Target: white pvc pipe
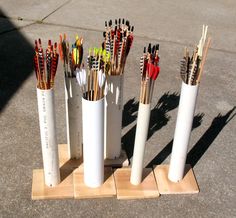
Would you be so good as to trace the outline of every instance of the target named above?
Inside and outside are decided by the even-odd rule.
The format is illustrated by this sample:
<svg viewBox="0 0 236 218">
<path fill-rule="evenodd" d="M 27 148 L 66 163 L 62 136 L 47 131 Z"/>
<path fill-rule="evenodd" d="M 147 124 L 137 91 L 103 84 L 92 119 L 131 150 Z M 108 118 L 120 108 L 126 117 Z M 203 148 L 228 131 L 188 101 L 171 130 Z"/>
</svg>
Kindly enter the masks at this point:
<svg viewBox="0 0 236 218">
<path fill-rule="evenodd" d="M 189 85 L 182 82 L 181 94 L 180 99 L 178 112 L 176 125 L 173 144 L 170 164 L 168 176 L 169 180 L 173 182 L 178 182 L 183 179 L 184 173 L 187 154 L 189 141 L 191 133 L 196 101 L 198 93 L 198 85 Z"/>
<path fill-rule="evenodd" d="M 82 98 L 82 111 L 83 133 L 83 150 L 84 172 L 84 183 L 89 187 L 94 188 L 98 187 L 102 185 L 104 181 L 104 98 L 97 101 L 90 101 Z"/>
<path fill-rule="evenodd" d="M 123 99 L 123 75 L 113 75 L 107 77 L 106 87 L 105 104 L 105 139 L 104 154 L 105 158 L 110 159 L 112 159 L 119 158 L 121 153 L 121 137 L 122 121 Z"/>
<path fill-rule="evenodd" d="M 59 159 L 58 152 L 58 146 L 56 136 L 55 112 L 54 107 L 54 93 L 53 89 L 46 90 L 42 90 L 37 88 L 37 95 L 38 105 L 39 119 L 40 131 L 42 151 L 44 171 L 44 175 L 45 183 L 48 186 L 55 186 L 60 183 Z"/>
<path fill-rule="evenodd" d="M 137 123 L 135 139 L 135 142 L 133 156 L 131 174 L 130 180 L 131 184 L 136 185 L 140 184 L 142 180 L 143 164 L 144 154 L 145 150 L 145 146 L 147 138 L 149 126 L 150 116 L 150 108 L 151 108 L 150 104 L 144 104 L 140 103 L 139 106 L 138 116 Z"/>
<path fill-rule="evenodd" d="M 81 132 L 80 115 L 79 117 L 80 108 L 80 104 L 81 100 L 80 95 L 80 89 L 79 85 L 78 85 L 75 77 L 65 77 L 65 95 L 66 115 L 67 139 L 69 158 L 78 158 L 82 157 L 82 147 Z"/>
</svg>

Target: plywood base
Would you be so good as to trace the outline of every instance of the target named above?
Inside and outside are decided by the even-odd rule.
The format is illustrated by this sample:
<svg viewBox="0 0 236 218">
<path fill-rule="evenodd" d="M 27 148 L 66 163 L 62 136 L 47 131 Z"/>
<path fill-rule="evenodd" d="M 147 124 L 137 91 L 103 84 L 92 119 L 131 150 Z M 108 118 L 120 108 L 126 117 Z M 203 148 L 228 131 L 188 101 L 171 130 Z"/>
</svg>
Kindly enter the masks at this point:
<svg viewBox="0 0 236 218">
<path fill-rule="evenodd" d="M 66 162 L 69 167 L 69 165 L 73 168 L 76 168 L 80 166 L 82 162 L 82 158 L 78 159 L 69 159 L 68 146 L 67 144 L 59 144 L 58 146 L 59 158 L 60 166 L 64 165 Z M 115 159 L 105 159 L 104 162 L 105 167 L 125 167 L 129 166 L 129 161 L 127 157 L 126 152 L 123 150 L 122 149 L 120 157 Z M 68 162 L 69 160 L 69 163 Z"/>
<path fill-rule="evenodd" d="M 52 199 L 57 199 L 72 198 L 74 197 L 73 182 L 73 175 L 67 170 L 60 170 L 62 180 L 60 184 L 54 187 L 49 187 L 45 185 L 44 180 L 44 174 L 43 169 L 37 169 L 33 170 L 32 190 L 32 200 Z"/>
<path fill-rule="evenodd" d="M 123 150 L 122 149 L 120 157 L 115 159 L 105 159 L 104 161 L 104 165 L 107 167 L 112 167 L 116 168 L 121 167 L 125 167 L 129 166 L 129 161 L 127 157 L 126 152 Z"/>
<path fill-rule="evenodd" d="M 58 145 L 59 159 L 59 163 L 60 167 L 64 165 L 64 167 L 66 166 L 68 168 L 74 168 L 74 169 L 78 167 L 79 167 L 82 162 L 82 158 L 78 159 L 71 159 L 69 158 L 68 145 L 66 144 L 60 144 Z"/>
<path fill-rule="evenodd" d="M 199 191 L 198 185 L 196 180 L 192 169 L 190 165 L 186 165 L 186 173 L 184 179 L 177 183 L 173 182 L 172 182 L 168 179 L 168 175 L 169 165 L 159 165 L 155 167 L 154 172 L 156 179 L 158 187 L 160 194 L 191 194 L 198 193 Z"/>
<path fill-rule="evenodd" d="M 58 146 L 59 160 L 60 171 L 61 183 L 55 187 L 49 187 L 44 184 L 44 176 L 43 169 L 39 169 L 33 170 L 32 191 L 32 200 L 49 199 L 57 199 L 72 198 L 74 197 L 73 178 L 73 170 L 79 166 L 81 166 L 80 165 L 82 161 L 81 159 L 69 159 L 68 151 L 68 147 L 67 144 L 59 144 Z"/>
<path fill-rule="evenodd" d="M 115 181 L 114 183 L 113 171 L 111 167 L 105 167 L 104 172 L 104 182 L 102 186 L 97 188 L 90 188 L 88 187 L 84 184 L 83 167 L 79 167 L 78 169 L 74 170 L 73 174 L 74 184 L 74 196 L 76 199 L 95 198 L 114 197 L 116 194 Z"/>
<path fill-rule="evenodd" d="M 132 185 L 130 182 L 131 169 L 129 168 L 123 168 L 115 170 L 114 174 L 117 191 L 117 198 L 120 199 L 132 199 L 153 198 L 157 198 L 159 195 L 154 175 L 152 169 L 146 168 L 143 171 L 143 179 L 142 183 L 136 186 L 137 185 Z"/>
</svg>

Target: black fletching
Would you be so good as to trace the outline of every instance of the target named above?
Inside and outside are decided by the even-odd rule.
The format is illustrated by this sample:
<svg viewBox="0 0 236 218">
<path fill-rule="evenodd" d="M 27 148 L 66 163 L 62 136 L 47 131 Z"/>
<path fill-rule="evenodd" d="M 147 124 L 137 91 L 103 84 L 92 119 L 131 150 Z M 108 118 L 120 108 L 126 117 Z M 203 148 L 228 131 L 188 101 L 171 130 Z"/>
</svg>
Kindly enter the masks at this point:
<svg viewBox="0 0 236 218">
<path fill-rule="evenodd" d="M 148 49 L 148 53 L 151 53 L 151 43 L 149 43 Z"/>
</svg>

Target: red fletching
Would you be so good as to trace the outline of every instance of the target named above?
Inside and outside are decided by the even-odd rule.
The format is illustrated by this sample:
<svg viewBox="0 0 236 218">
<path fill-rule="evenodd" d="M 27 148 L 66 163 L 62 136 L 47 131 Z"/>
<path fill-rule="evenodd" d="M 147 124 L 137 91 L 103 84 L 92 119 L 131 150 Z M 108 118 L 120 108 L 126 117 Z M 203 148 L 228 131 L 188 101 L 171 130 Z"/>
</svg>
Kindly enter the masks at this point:
<svg viewBox="0 0 236 218">
<path fill-rule="evenodd" d="M 58 54 L 54 55 L 56 56 L 53 56 L 52 60 L 51 71 L 51 77 L 53 80 L 56 74 L 57 67 L 58 63 Z"/>
<path fill-rule="evenodd" d="M 62 45 L 63 44 L 59 43 L 58 48 L 60 58 L 63 62 L 64 59 L 62 49 Z"/>
<path fill-rule="evenodd" d="M 132 45 L 133 39 L 133 35 L 129 35 L 127 38 L 127 45 L 126 54 L 127 56 L 129 52 Z"/>
<path fill-rule="evenodd" d="M 158 66 L 154 66 L 154 72 L 152 76 L 152 79 L 155 80 L 156 80 L 156 79 L 158 76 L 160 71 L 160 67 Z"/>
<path fill-rule="evenodd" d="M 154 73 L 154 65 L 150 63 L 146 64 L 148 65 L 148 69 L 147 67 L 149 77 L 152 78 L 152 77 Z"/>
<path fill-rule="evenodd" d="M 156 56 L 155 59 L 155 61 L 154 61 L 157 65 L 159 62 L 159 56 Z"/>
<path fill-rule="evenodd" d="M 37 40 L 39 41 L 35 40 L 35 47 L 34 66 L 37 80 L 37 86 L 41 89 L 48 89 L 53 86 L 54 78 L 56 73 L 58 62 L 57 43 L 54 44 L 54 47 L 53 45 L 51 41 L 52 40 L 48 40 L 48 45 L 45 54 L 44 53 L 40 39 Z M 46 59 L 44 59 L 44 54 L 46 57 Z M 45 65 L 46 67 L 46 73 L 45 70 Z M 50 80 L 51 82 L 53 84 L 50 84 Z"/>
<path fill-rule="evenodd" d="M 119 30 L 116 31 L 116 35 L 115 48 L 115 55 L 116 55 L 118 50 L 121 39 L 121 35 Z"/>
<path fill-rule="evenodd" d="M 113 29 L 111 32 L 111 39 L 114 39 L 115 31 Z"/>
<path fill-rule="evenodd" d="M 61 60 L 63 61 L 64 59 L 63 53 L 62 42 L 63 44 L 62 39 L 62 35 L 60 35 L 60 40 L 58 46 L 59 55 Z"/>
</svg>

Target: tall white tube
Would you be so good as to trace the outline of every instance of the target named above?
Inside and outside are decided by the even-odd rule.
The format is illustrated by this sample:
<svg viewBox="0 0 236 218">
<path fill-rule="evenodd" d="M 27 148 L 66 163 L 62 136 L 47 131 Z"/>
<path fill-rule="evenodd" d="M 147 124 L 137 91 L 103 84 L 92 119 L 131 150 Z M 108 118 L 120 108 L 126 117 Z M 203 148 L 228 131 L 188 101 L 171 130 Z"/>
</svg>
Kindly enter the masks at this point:
<svg viewBox="0 0 236 218">
<path fill-rule="evenodd" d="M 60 183 L 59 159 L 58 150 L 58 146 L 56 136 L 55 112 L 54 107 L 54 93 L 53 89 L 46 90 L 42 90 L 37 88 L 37 93 L 38 107 L 39 117 L 40 131 L 42 151 L 43 160 L 44 174 L 45 184 L 48 186 L 55 186 Z"/>
<path fill-rule="evenodd" d="M 79 116 L 80 108 L 80 104 L 81 100 L 80 95 L 80 89 L 79 85 L 78 85 L 75 77 L 66 77 L 65 75 L 65 95 L 66 115 L 67 139 L 68 148 L 69 154 L 69 158 L 78 158 L 82 157 L 82 153 L 81 132 L 81 128 Z"/>
<path fill-rule="evenodd" d="M 105 158 L 110 159 L 120 158 L 119 157 L 121 153 L 121 137 L 122 121 L 123 99 L 123 75 L 113 75 L 107 77 L 106 87 L 105 106 L 105 144 L 104 148 L 105 152 Z"/>
<path fill-rule="evenodd" d="M 90 101 L 82 98 L 82 111 L 83 133 L 83 150 L 84 172 L 84 183 L 89 187 L 94 188 L 98 187 L 102 185 L 104 181 L 104 98 L 100 100 L 96 101 Z"/>
<path fill-rule="evenodd" d="M 149 126 L 150 116 L 150 108 L 151 108 L 150 104 L 146 104 L 140 103 L 139 106 L 138 116 L 137 123 L 135 139 L 135 143 L 134 148 L 132 165 L 130 181 L 133 185 L 137 185 L 141 183 L 142 179 L 143 165 L 144 154 L 145 150 L 145 146 L 147 138 Z"/>
<path fill-rule="evenodd" d="M 191 133 L 196 101 L 198 93 L 198 85 L 189 85 L 182 82 L 181 94 L 180 99 L 178 112 L 176 125 L 173 144 L 171 157 L 169 171 L 168 176 L 169 180 L 173 182 L 177 182 L 183 179 L 186 159 L 187 155 L 189 141 Z"/>
</svg>

